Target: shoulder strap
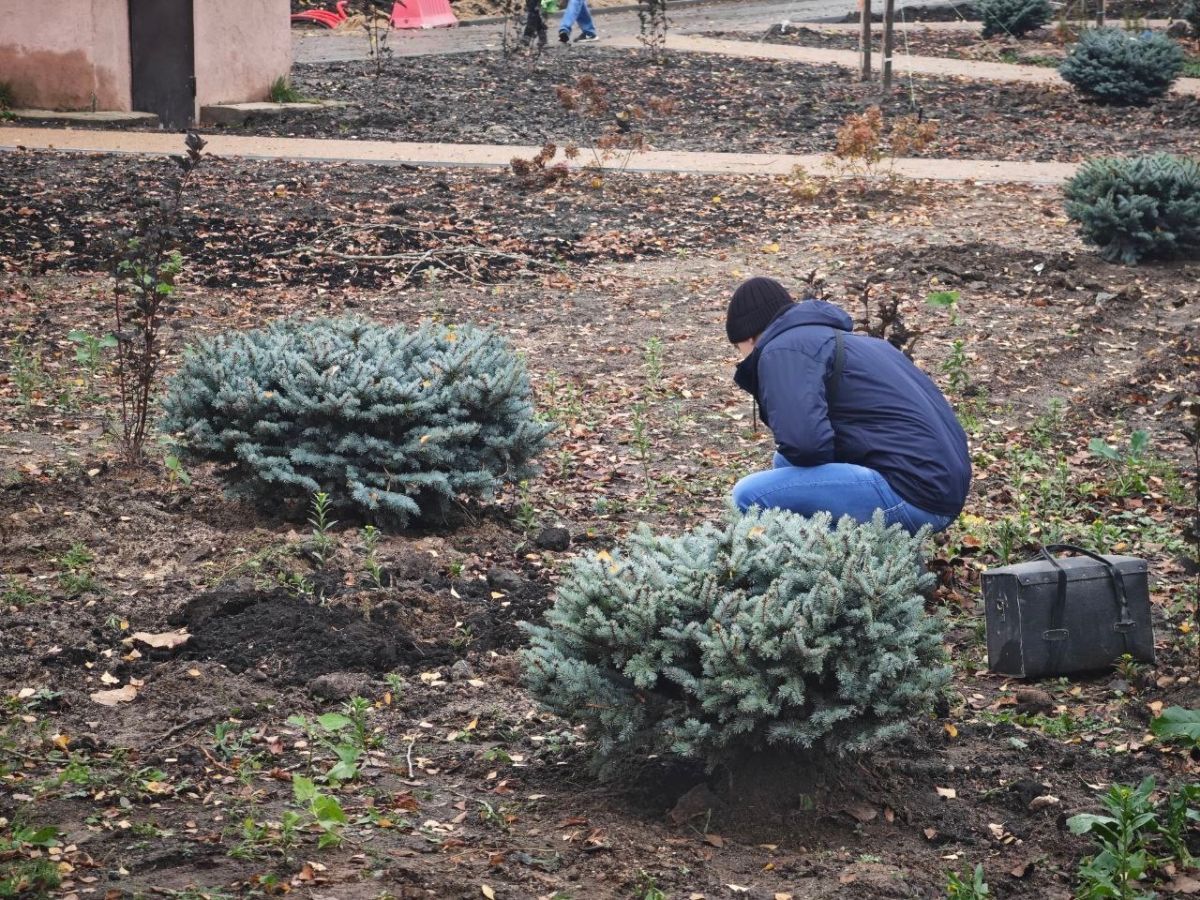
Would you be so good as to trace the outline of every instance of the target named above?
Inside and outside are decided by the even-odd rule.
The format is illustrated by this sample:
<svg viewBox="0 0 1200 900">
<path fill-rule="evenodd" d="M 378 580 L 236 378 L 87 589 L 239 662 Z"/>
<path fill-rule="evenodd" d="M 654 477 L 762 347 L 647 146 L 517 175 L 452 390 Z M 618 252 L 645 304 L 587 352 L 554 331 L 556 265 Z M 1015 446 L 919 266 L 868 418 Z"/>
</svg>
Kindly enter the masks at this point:
<svg viewBox="0 0 1200 900">
<path fill-rule="evenodd" d="M 837 399 L 842 377 L 844 365 L 844 332 L 840 329 L 833 329 L 835 333 L 835 345 L 833 370 L 829 380 L 826 385 L 826 397 L 828 405 L 832 405 Z"/>
</svg>

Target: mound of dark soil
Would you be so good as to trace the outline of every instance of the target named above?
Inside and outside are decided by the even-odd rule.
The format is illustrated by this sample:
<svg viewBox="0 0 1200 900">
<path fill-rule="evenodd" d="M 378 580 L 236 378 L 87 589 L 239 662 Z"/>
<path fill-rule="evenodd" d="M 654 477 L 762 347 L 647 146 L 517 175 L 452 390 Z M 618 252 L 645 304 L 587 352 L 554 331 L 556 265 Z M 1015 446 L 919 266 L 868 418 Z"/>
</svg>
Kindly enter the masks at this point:
<svg viewBox="0 0 1200 900">
<path fill-rule="evenodd" d="M 325 604 L 279 589 L 264 592 L 238 583 L 193 598 L 171 617 L 172 624 L 186 626 L 192 637 L 186 649 L 186 657 L 220 662 L 236 673 L 254 668 L 283 683 L 298 684 L 332 672 L 382 673 L 436 668 L 476 652 L 510 649 L 524 641 L 518 622 L 539 618 L 546 602 L 546 586 L 525 581 L 520 589 L 499 602 L 490 596 L 485 582 L 457 582 L 437 579 L 375 591 L 337 593 L 336 580 L 325 593 Z"/>
<path fill-rule="evenodd" d="M 287 683 L 302 683 L 320 675 L 338 671 L 382 673 L 419 663 L 426 666 L 449 660 L 451 653 L 420 649 L 389 608 L 376 610 L 369 621 L 359 610 L 340 605 L 320 606 L 282 590 L 246 593 L 231 588 L 201 595 L 189 602 L 178 618 L 193 635 L 185 653 L 189 658 L 219 661 L 235 672 L 256 668 Z"/>
</svg>

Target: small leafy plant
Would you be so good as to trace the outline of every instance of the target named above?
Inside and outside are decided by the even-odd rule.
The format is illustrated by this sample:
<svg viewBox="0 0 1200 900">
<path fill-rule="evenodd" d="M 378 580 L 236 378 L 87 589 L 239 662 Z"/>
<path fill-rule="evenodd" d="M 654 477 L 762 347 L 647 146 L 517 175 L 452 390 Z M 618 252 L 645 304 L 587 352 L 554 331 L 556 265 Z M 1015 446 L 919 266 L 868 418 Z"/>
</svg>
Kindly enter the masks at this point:
<svg viewBox="0 0 1200 900">
<path fill-rule="evenodd" d="M 1150 726 L 1151 733 L 1160 740 L 1181 742 L 1192 747 L 1200 747 L 1200 709 L 1190 709 L 1178 706 L 1172 706 L 1163 710 L 1161 714 L 1153 719 Z"/>
<path fill-rule="evenodd" d="M 174 310 L 172 299 L 182 267 L 182 256 L 177 248 L 182 238 L 182 211 L 184 190 L 203 159 L 202 151 L 207 143 L 192 131 L 185 140 L 186 154 L 174 159 L 181 171 L 172 181 L 166 197 L 141 219 L 134 234 L 122 243 L 113 261 L 114 288 L 113 305 L 117 359 L 117 381 L 120 394 L 121 444 L 127 464 L 136 465 L 142 463 L 153 395 L 162 358 L 160 335 L 164 322 Z"/>
<path fill-rule="evenodd" d="M 1071 833 L 1091 835 L 1099 852 L 1083 861 L 1079 870 L 1080 887 L 1076 896 L 1083 900 L 1147 900 L 1157 895 L 1143 889 L 1144 880 L 1155 870 L 1163 867 L 1191 865 L 1192 857 L 1187 845 L 1187 832 L 1200 822 L 1200 812 L 1194 805 L 1200 798 L 1200 785 L 1188 785 L 1171 792 L 1159 803 L 1154 803 L 1155 779 L 1150 775 L 1137 786 L 1116 785 L 1100 798 L 1105 813 L 1076 815 L 1066 821 Z"/>
<path fill-rule="evenodd" d="M 89 383 L 94 380 L 104 362 L 104 352 L 117 347 L 117 340 L 113 335 L 109 334 L 98 336 L 77 329 L 68 332 L 67 338 L 76 345 L 75 358 L 82 368 Z"/>
<path fill-rule="evenodd" d="M 965 881 L 959 872 L 948 873 L 947 879 L 946 895 L 949 900 L 986 900 L 993 896 L 985 879 L 985 873 L 982 865 L 977 864 L 971 874 L 967 876 Z"/>
<path fill-rule="evenodd" d="M 302 827 L 313 828 L 319 831 L 318 849 L 338 848 L 343 843 L 343 830 L 348 821 L 346 814 L 337 798 L 331 795 L 322 793 L 311 779 L 296 775 L 292 779 L 294 801 L 301 809 L 301 813 L 308 821 L 302 821 Z"/>
<path fill-rule="evenodd" d="M 338 522 L 331 517 L 331 502 L 330 495 L 323 491 L 315 491 L 311 503 L 311 514 L 308 521 L 312 528 L 311 542 L 314 556 L 319 566 L 324 567 L 334 551 L 336 542 L 331 530 Z"/>
<path fill-rule="evenodd" d="M 96 589 L 98 585 L 91 567 L 94 557 L 82 543 L 76 542 L 58 560 L 60 571 L 58 578 L 59 583 L 69 597 L 75 597 Z"/>
<path fill-rule="evenodd" d="M 929 147 L 937 135 L 937 123 L 923 121 L 919 115 L 908 115 L 895 118 L 890 124 L 886 122 L 880 107 L 872 105 L 862 113 L 849 115 L 836 133 L 836 145 L 828 165 L 849 175 L 871 178 L 883 175 L 891 185 L 896 179 L 895 164 L 898 158 L 919 154 Z"/>
<path fill-rule="evenodd" d="M 646 136 L 638 127 L 652 115 L 667 116 L 673 112 L 675 104 L 671 98 L 649 97 L 641 105 L 633 104 L 617 108 L 610 99 L 608 89 L 592 75 L 582 75 L 571 86 L 561 85 L 556 88 L 556 96 L 560 106 L 572 119 L 575 124 L 579 140 L 589 146 L 592 154 L 592 187 L 602 188 L 605 171 L 625 172 L 634 153 L 645 150 Z M 567 146 L 564 152 L 569 159 L 575 158 L 579 153 L 578 142 Z"/>
<path fill-rule="evenodd" d="M 1139 429 L 1133 432 L 1125 449 L 1112 446 L 1100 438 L 1092 438 L 1088 445 L 1090 453 L 1108 462 L 1113 474 L 1115 492 L 1121 496 L 1138 495 L 1147 492 L 1147 454 L 1149 443 L 1148 432 Z"/>
<path fill-rule="evenodd" d="M 546 142 L 534 156 L 529 159 L 514 156 L 510 162 L 510 168 L 514 176 L 523 187 L 537 189 L 545 189 L 564 182 L 570 178 L 570 169 L 565 162 L 553 163 L 557 150 L 557 145 L 552 142 Z M 578 155 L 576 149 L 572 148 L 568 158 L 573 158 Z"/>
<path fill-rule="evenodd" d="M 341 713 L 326 713 L 311 720 L 299 715 L 289 717 L 287 723 L 303 729 L 311 741 L 318 743 L 332 753 L 337 761 L 323 776 L 326 781 L 333 784 L 356 780 L 360 774 L 359 765 L 369 749 L 378 743 L 377 737 L 371 730 L 367 720 L 371 709 L 370 701 L 355 696 L 343 706 Z"/>
<path fill-rule="evenodd" d="M 1072 833 L 1077 835 L 1090 834 L 1097 845 L 1098 853 L 1084 861 L 1079 871 L 1082 900 L 1088 900 L 1111 897 L 1120 900 L 1139 900 L 1146 895 L 1137 888 L 1152 863 L 1146 847 L 1146 841 L 1157 819 L 1151 797 L 1154 788 L 1154 778 L 1148 777 L 1136 788 L 1120 785 L 1113 786 L 1101 799 L 1107 814 L 1082 814 L 1070 818 L 1067 823 Z"/>
<path fill-rule="evenodd" d="M 271 85 L 269 91 L 269 98 L 271 102 L 280 104 L 301 102 L 305 99 L 303 95 L 291 85 L 290 80 L 285 76 L 279 76 Z"/>
<path fill-rule="evenodd" d="M 363 528 L 362 537 L 364 552 L 364 564 L 372 584 L 376 588 L 384 587 L 385 571 L 378 558 L 378 546 L 380 538 L 380 531 L 374 525 L 368 525 Z"/>
<path fill-rule="evenodd" d="M 940 290 L 931 292 L 926 297 L 926 304 L 934 308 L 947 310 L 949 317 L 949 324 L 954 327 L 961 324 L 958 303 L 961 298 L 961 292 L 954 290 Z"/>
</svg>

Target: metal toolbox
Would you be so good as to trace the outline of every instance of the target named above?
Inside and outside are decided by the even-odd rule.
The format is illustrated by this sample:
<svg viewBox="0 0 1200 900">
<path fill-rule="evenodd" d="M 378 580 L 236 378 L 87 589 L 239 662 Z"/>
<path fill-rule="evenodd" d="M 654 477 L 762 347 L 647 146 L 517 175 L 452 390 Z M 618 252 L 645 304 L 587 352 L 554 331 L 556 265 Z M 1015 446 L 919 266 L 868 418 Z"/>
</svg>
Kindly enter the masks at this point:
<svg viewBox="0 0 1200 900">
<path fill-rule="evenodd" d="M 981 575 L 985 609 L 989 668 L 993 673 L 1032 679 L 1101 670 L 1110 666 L 1126 653 L 1139 662 L 1154 663 L 1154 641 L 1150 613 L 1147 562 L 1128 556 L 1101 556 L 1071 545 L 1053 545 L 1043 548 L 1039 560 L 991 569 Z M 1059 558 L 1052 554 L 1067 550 L 1081 555 Z"/>
</svg>

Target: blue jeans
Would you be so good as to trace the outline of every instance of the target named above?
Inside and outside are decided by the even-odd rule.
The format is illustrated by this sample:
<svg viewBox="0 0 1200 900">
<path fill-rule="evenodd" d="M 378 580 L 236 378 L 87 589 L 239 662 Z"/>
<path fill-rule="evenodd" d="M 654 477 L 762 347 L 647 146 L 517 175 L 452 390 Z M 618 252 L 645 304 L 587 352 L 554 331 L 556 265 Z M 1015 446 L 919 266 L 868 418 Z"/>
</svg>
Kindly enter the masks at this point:
<svg viewBox="0 0 1200 900">
<path fill-rule="evenodd" d="M 955 517 L 927 512 L 903 500 L 877 471 L 864 467 L 845 463 L 833 463 L 811 467 L 793 466 L 777 451 L 771 470 L 751 474 L 739 480 L 732 492 L 734 502 L 743 513 L 752 506 L 786 509 L 808 517 L 821 511 L 830 512 L 835 522 L 845 514 L 860 522 L 870 522 L 876 510 L 883 510 L 887 525 L 898 523 L 913 534 L 927 524 L 936 532 L 948 528 Z"/>
<path fill-rule="evenodd" d="M 586 0 L 569 0 L 560 22 L 559 27 L 560 32 L 569 32 L 577 22 L 582 33 L 589 36 L 596 36 L 596 30 Z"/>
</svg>

